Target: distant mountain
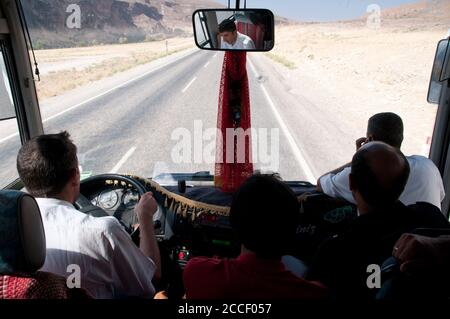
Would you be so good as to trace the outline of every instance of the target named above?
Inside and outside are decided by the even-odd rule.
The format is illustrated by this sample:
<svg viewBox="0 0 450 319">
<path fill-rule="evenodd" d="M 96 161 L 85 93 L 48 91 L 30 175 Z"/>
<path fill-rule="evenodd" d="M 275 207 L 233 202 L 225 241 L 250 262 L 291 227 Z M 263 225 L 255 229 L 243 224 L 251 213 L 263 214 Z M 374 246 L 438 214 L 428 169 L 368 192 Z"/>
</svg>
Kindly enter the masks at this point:
<svg viewBox="0 0 450 319">
<path fill-rule="evenodd" d="M 175 36 L 188 36 L 192 34 L 192 13 L 199 8 L 219 8 L 224 6 L 211 0 L 82 0 L 78 1 L 70 0 L 21 0 L 34 45 L 37 49 L 61 47 L 83 46 L 106 43 L 116 43 L 149 41 L 162 39 Z M 81 28 L 69 28 L 66 21 L 71 19 L 74 10 L 69 6 L 74 4 L 78 5 L 80 9 Z"/>
<path fill-rule="evenodd" d="M 390 8 L 382 8 L 381 15 L 382 22 L 387 26 L 396 27 L 399 21 L 403 25 L 409 25 L 409 30 L 420 29 L 428 29 L 426 30 L 437 28 L 441 29 L 450 28 L 450 0 L 419 0 L 419 1 Z M 367 15 L 362 18 L 365 19 Z"/>
<path fill-rule="evenodd" d="M 383 10 L 384 18 L 391 19 L 405 19 L 424 18 L 428 18 L 440 21 L 442 20 L 445 22 L 450 23 L 450 1 L 446 0 L 423 0 L 404 5 Z"/>
</svg>

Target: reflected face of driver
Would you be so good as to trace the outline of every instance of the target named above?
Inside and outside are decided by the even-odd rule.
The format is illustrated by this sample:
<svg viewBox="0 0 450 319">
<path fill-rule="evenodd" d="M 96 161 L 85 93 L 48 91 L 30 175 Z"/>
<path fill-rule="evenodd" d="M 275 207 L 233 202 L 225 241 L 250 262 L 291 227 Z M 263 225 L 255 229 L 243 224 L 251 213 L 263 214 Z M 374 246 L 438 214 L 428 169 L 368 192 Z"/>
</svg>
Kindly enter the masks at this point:
<svg viewBox="0 0 450 319">
<path fill-rule="evenodd" d="M 231 32 L 228 31 L 226 32 L 221 33 L 221 35 L 224 41 L 231 45 L 232 45 L 236 42 L 237 36 L 237 31 Z"/>
</svg>

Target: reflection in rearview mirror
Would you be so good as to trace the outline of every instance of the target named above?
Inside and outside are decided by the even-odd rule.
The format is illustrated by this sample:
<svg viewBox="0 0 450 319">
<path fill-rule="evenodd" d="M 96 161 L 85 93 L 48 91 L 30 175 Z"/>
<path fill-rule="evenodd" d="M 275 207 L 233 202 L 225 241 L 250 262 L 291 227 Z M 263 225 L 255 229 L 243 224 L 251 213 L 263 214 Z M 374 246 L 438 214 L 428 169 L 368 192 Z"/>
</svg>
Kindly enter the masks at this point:
<svg viewBox="0 0 450 319">
<path fill-rule="evenodd" d="M 197 46 L 201 49 L 212 50 L 245 51 L 270 51 L 274 46 L 274 16 L 271 11 L 263 9 L 241 9 L 237 11 L 226 9 L 207 9 L 194 12 L 193 18 L 195 39 Z"/>
</svg>

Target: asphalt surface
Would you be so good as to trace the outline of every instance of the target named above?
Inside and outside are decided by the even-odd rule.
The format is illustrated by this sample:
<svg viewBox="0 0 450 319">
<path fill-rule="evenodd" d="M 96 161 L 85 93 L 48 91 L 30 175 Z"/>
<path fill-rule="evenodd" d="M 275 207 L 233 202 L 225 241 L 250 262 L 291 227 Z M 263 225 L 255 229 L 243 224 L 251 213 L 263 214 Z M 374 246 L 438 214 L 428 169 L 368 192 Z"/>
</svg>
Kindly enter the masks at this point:
<svg viewBox="0 0 450 319">
<path fill-rule="evenodd" d="M 56 99 L 42 103 L 41 108 L 45 131 L 51 133 L 67 130 L 78 146 L 79 160 L 84 172 L 95 174 L 112 172 L 127 173 L 150 177 L 169 172 L 183 172 L 214 171 L 214 143 L 210 136 L 204 136 L 202 145 L 202 135 L 216 127 L 219 84 L 224 53 L 194 50 L 138 69 L 66 94 Z M 265 170 L 277 170 L 284 179 L 313 181 L 320 174 L 314 164 L 316 148 L 304 140 L 304 131 L 297 128 L 303 114 L 297 109 L 286 105 L 296 101 L 286 99 L 289 94 L 279 84 L 273 70 L 267 67 L 267 60 L 255 54 L 250 54 L 248 67 L 250 82 L 252 117 L 252 125 L 256 132 L 254 152 L 255 167 Z M 14 131 L 10 122 L 0 129 L 0 187 L 16 177 L 15 160 L 20 143 L 18 136 L 11 135 Z M 185 149 L 180 148 L 180 140 L 187 142 Z M 279 146 L 272 149 L 272 137 Z M 182 162 L 174 154 L 183 154 Z"/>
</svg>

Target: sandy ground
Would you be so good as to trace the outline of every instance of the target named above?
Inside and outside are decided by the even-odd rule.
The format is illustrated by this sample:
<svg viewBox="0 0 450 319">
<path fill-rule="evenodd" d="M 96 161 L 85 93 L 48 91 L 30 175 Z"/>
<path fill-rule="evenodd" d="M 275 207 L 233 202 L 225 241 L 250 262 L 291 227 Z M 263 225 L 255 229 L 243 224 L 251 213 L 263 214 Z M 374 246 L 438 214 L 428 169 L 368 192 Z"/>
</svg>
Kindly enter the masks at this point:
<svg viewBox="0 0 450 319">
<path fill-rule="evenodd" d="M 173 38 L 168 40 L 160 41 L 128 44 L 108 45 L 65 49 L 37 50 L 36 55 L 42 77 L 37 86 L 39 96 L 41 100 L 51 97 L 56 96 L 80 86 L 108 77 L 116 73 L 122 72 L 142 64 L 148 63 L 159 58 L 190 48 L 194 47 L 193 38 Z"/>
<path fill-rule="evenodd" d="M 323 112 L 333 116 L 335 123 L 344 129 L 353 132 L 355 139 L 364 134 L 368 117 L 378 112 L 391 111 L 401 115 L 405 123 L 405 140 L 403 149 L 406 154 L 428 154 L 426 142 L 432 134 L 437 107 L 427 103 L 427 92 L 435 51 L 438 41 L 446 36 L 447 28 L 420 29 L 410 28 L 399 21 L 396 25 L 392 23 L 377 30 L 369 28 L 362 22 L 310 24 L 297 24 L 277 28 L 276 48 L 268 56 L 284 68 L 283 74 L 292 84 L 292 90 L 314 102 Z"/>
</svg>

